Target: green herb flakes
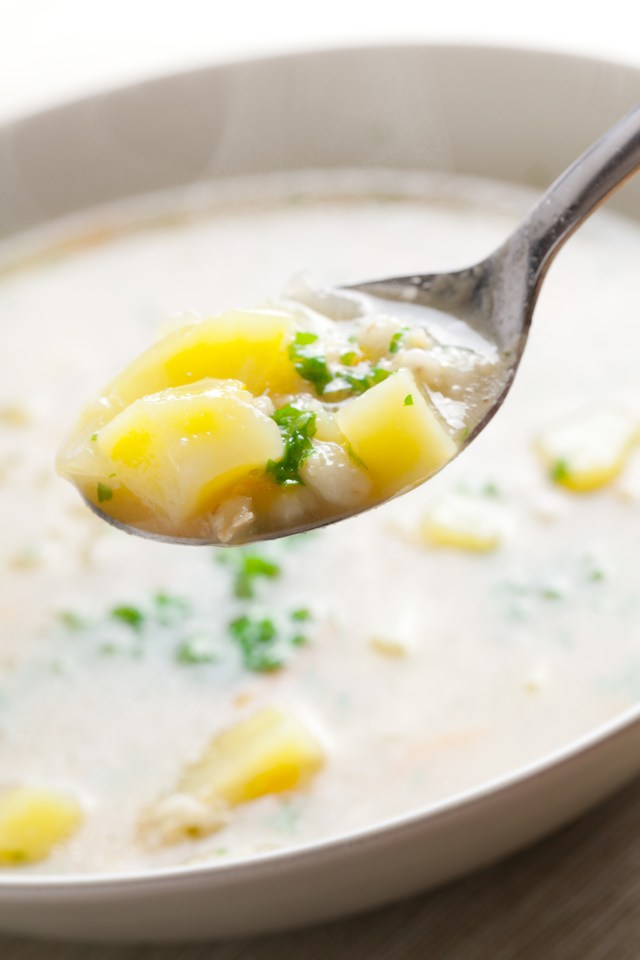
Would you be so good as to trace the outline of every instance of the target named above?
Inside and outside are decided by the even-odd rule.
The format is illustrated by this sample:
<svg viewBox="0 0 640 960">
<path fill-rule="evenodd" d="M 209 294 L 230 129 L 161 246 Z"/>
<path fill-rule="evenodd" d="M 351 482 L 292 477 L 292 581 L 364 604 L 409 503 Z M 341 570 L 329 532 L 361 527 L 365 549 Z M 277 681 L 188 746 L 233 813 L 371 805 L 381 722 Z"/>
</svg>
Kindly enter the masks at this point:
<svg viewBox="0 0 640 960">
<path fill-rule="evenodd" d="M 75 632 L 82 630 L 85 627 L 86 623 L 85 619 L 73 611 L 63 611 L 58 614 L 58 619 L 61 624 L 70 631 Z"/>
<path fill-rule="evenodd" d="M 267 464 L 267 471 L 273 478 L 276 483 L 283 486 L 296 485 L 304 485 L 299 472 L 304 461 L 312 450 L 312 438 L 316 432 L 316 415 L 309 411 L 302 410 L 293 404 L 288 404 L 279 409 L 273 414 L 273 418 L 279 427 L 282 434 L 285 446 L 285 452 L 283 458 L 278 461 L 269 460 Z"/>
<path fill-rule="evenodd" d="M 326 357 L 321 351 L 318 335 L 307 332 L 298 332 L 289 348 L 289 355 L 299 375 L 314 386 L 317 394 L 321 396 L 328 392 L 328 387 L 332 388 L 330 392 L 334 394 L 346 391 L 359 396 L 389 376 L 392 371 L 379 367 L 370 367 L 368 363 L 361 362 L 357 350 L 343 352 L 340 358 L 340 365 L 334 365 L 333 370 Z M 404 337 L 406 329 L 395 336 Z M 400 342 L 398 338 L 398 350 Z"/>
<path fill-rule="evenodd" d="M 274 579 L 280 576 L 281 569 L 278 564 L 256 553 L 245 553 L 240 555 L 238 568 L 235 575 L 234 584 L 234 593 L 237 598 L 250 599 L 255 596 L 255 581 L 261 578 Z"/>
<path fill-rule="evenodd" d="M 248 669 L 257 672 L 271 672 L 283 667 L 283 660 L 277 649 L 277 632 L 273 620 L 267 618 L 257 619 L 244 615 L 230 622 L 229 629 L 231 636 L 237 645 L 241 653 L 244 666 Z"/>
<path fill-rule="evenodd" d="M 318 395 L 322 395 L 328 385 L 333 379 L 333 375 L 328 365 L 326 357 L 318 350 L 317 343 L 319 338 L 314 334 L 306 332 L 298 332 L 289 348 L 289 357 L 292 361 L 297 372 L 303 379 L 313 384 Z"/>
<path fill-rule="evenodd" d="M 413 406 L 414 404 L 413 396 L 409 393 L 404 399 L 404 406 Z"/>
<path fill-rule="evenodd" d="M 169 594 L 162 592 L 158 592 L 153 598 L 153 605 L 155 615 L 160 624 L 167 626 L 179 622 L 189 614 L 190 610 L 190 603 L 186 598 Z"/>
<path fill-rule="evenodd" d="M 340 356 L 340 362 L 344 365 L 349 367 L 353 366 L 357 363 L 358 359 L 358 354 L 354 351 L 348 351 Z"/>
<path fill-rule="evenodd" d="M 181 643 L 177 648 L 175 654 L 175 658 L 178 663 L 185 665 L 196 665 L 214 662 L 217 658 L 216 653 L 210 638 L 203 636 L 194 636 Z"/>
<path fill-rule="evenodd" d="M 145 619 L 145 614 L 139 608 L 127 605 L 124 605 L 113 608 L 110 612 L 111 619 L 115 620 L 127 626 L 138 633 L 142 629 Z"/>
<path fill-rule="evenodd" d="M 362 372 L 356 372 L 342 371 L 340 375 L 346 382 L 349 387 L 354 394 L 359 395 L 365 392 L 374 386 L 388 378 L 392 373 L 392 371 L 379 367 L 374 367 L 370 370 Z"/>
<path fill-rule="evenodd" d="M 246 614 L 233 620 L 229 626 L 230 635 L 239 648 L 245 668 L 255 672 L 271 672 L 284 666 L 292 649 L 304 646 L 308 643 L 308 636 L 300 631 L 288 636 L 288 630 L 284 624 L 277 625 L 273 619 L 254 617 Z M 290 612 L 289 619 L 295 622 L 308 622 L 311 618 L 311 612 L 303 608 Z"/>
<path fill-rule="evenodd" d="M 390 341 L 388 351 L 391 355 L 398 353 L 402 346 L 402 342 L 409 331 L 410 328 L 404 327 L 393 335 Z"/>
<path fill-rule="evenodd" d="M 541 598 L 548 600 L 561 600 L 565 598 L 566 592 L 559 584 L 549 583 L 541 586 L 540 593 Z"/>
<path fill-rule="evenodd" d="M 556 483 L 563 483 L 570 477 L 570 471 L 569 464 L 564 460 L 561 459 L 554 462 L 550 469 L 549 474 L 551 480 Z"/>
<path fill-rule="evenodd" d="M 113 496 L 113 492 L 112 488 L 108 485 L 98 481 L 97 488 L 97 498 L 99 503 L 101 503 L 112 500 Z"/>
<path fill-rule="evenodd" d="M 304 622 L 309 621 L 312 617 L 311 611 L 307 608 L 299 608 L 292 611 L 290 615 L 290 619 L 297 622 Z"/>
<path fill-rule="evenodd" d="M 99 648 L 99 652 L 102 656 L 107 657 L 111 657 L 115 655 L 119 652 L 119 648 L 115 643 L 111 642 L 106 642 L 101 644 Z"/>
</svg>

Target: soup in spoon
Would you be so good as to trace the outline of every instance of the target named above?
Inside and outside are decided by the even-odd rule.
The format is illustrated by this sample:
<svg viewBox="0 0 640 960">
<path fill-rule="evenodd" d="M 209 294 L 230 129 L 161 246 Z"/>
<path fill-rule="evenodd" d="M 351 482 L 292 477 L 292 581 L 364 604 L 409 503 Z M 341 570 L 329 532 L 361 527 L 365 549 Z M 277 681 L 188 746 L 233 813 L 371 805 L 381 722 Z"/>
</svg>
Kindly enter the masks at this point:
<svg viewBox="0 0 640 960">
<path fill-rule="evenodd" d="M 284 535 L 337 520 L 400 494 L 429 478 L 453 458 L 505 386 L 507 372 L 496 347 L 460 321 L 424 307 L 390 303 L 350 291 L 314 288 L 303 278 L 291 284 L 284 297 L 264 308 L 236 311 L 183 325 L 167 334 L 127 366 L 87 405 L 58 457 L 58 468 L 103 516 L 145 534 L 197 542 L 231 544 Z"/>
</svg>

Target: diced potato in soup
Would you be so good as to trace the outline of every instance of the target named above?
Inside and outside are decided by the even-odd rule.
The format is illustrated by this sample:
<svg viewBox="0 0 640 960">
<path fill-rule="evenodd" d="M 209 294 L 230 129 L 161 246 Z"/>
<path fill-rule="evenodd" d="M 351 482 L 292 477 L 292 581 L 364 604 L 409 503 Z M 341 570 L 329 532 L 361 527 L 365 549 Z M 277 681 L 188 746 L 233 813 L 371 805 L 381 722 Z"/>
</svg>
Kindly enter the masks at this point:
<svg viewBox="0 0 640 960">
<path fill-rule="evenodd" d="M 351 400 L 343 406 L 337 417 L 338 424 L 358 459 L 362 461 L 379 496 L 388 497 L 433 474 L 456 455 L 457 449 L 455 442 L 423 395 L 413 375 L 409 371 L 401 370 L 375 386 L 363 396 Z"/>
<path fill-rule="evenodd" d="M 52 789 L 22 786 L 0 792 L 0 865 L 17 865 L 45 860 L 57 845 L 69 839 L 79 828 L 83 819 L 82 809 L 75 799 Z"/>
<path fill-rule="evenodd" d="M 117 519 L 153 524 L 160 517 L 163 531 L 185 535 L 203 514 L 210 515 L 229 489 L 237 489 L 238 482 L 248 480 L 267 460 L 280 458 L 285 451 L 280 432 L 274 421 L 264 414 L 252 395 L 238 381 L 205 379 L 188 386 L 171 388 L 134 401 L 98 432 L 81 465 L 65 463 L 64 470 L 77 478 L 86 496 L 101 505 L 108 501 Z"/>
<path fill-rule="evenodd" d="M 173 791 L 161 798 L 143 812 L 139 825 L 140 836 L 153 844 L 178 842 L 192 836 L 205 836 L 225 826 L 228 808 L 268 794 L 276 794 L 294 790 L 304 783 L 324 765 L 324 752 L 315 738 L 295 716 L 275 707 L 267 707 L 217 735 L 199 760 L 186 769 Z"/>
<path fill-rule="evenodd" d="M 549 471 L 550 480 L 577 493 L 590 492 L 607 485 L 621 474 L 634 442 L 639 436 L 638 426 L 633 417 L 624 411 L 607 409 L 577 413 L 563 420 L 549 425 L 538 437 L 537 448 Z"/>
</svg>

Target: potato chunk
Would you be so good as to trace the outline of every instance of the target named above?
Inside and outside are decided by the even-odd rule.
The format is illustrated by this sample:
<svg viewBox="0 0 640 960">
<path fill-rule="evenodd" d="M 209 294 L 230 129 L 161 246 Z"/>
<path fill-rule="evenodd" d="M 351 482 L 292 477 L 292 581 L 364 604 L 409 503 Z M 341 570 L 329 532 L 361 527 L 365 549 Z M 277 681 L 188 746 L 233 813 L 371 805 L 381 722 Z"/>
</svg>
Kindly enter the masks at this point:
<svg viewBox="0 0 640 960">
<path fill-rule="evenodd" d="M 620 411 L 594 411 L 573 416 L 552 425 L 539 438 L 537 444 L 538 453 L 548 467 L 550 478 L 556 483 L 574 492 L 589 492 L 605 486 L 616 478 L 622 470 L 638 433 L 638 427 L 632 418 Z"/>
<path fill-rule="evenodd" d="M 55 846 L 67 840 L 80 827 L 83 817 L 81 806 L 73 799 L 50 789 L 31 787 L 17 787 L 0 792 L 0 865 L 16 865 L 44 860 L 49 856 Z"/>
<path fill-rule="evenodd" d="M 211 803 L 226 802 L 231 805 L 243 803 L 267 794 L 278 793 L 294 789 L 318 770 L 324 764 L 324 754 L 316 739 L 295 716 L 279 708 L 268 707 L 222 732 L 213 740 L 199 761 L 186 770 L 177 787 L 177 792 L 190 794 Z"/>
<path fill-rule="evenodd" d="M 433 474 L 457 454 L 457 446 L 422 393 L 413 375 L 406 369 L 392 375 L 357 398 L 347 401 L 337 413 L 338 424 L 355 454 L 368 470 L 377 497 L 387 497 L 409 487 Z"/>
<path fill-rule="evenodd" d="M 206 378 L 239 380 L 245 384 L 250 392 L 257 395 L 268 389 L 276 393 L 287 393 L 297 388 L 299 381 L 288 353 L 294 322 L 292 316 L 282 311 L 257 310 L 235 311 L 180 328 L 159 341 L 138 357 L 106 387 L 105 395 L 125 406 L 142 397 L 168 389 L 191 384 Z"/>
<path fill-rule="evenodd" d="M 117 505 L 120 485 L 165 519 L 165 530 L 178 528 L 191 517 L 215 510 L 224 494 L 234 482 L 246 476 L 254 469 L 263 468 L 267 460 L 281 458 L 283 451 L 282 437 L 276 423 L 263 413 L 250 394 L 236 381 L 204 380 L 195 385 L 164 391 L 135 401 L 99 432 L 95 445 L 107 464 L 107 471 L 102 489 L 92 490 L 94 500 L 108 513 Z M 105 485 L 111 494 L 105 498 Z"/>
<path fill-rule="evenodd" d="M 489 504 L 484 499 L 458 494 L 450 494 L 434 506 L 425 518 L 421 526 L 421 536 L 428 545 L 453 548 L 471 552 L 488 552 L 497 548 L 501 543 L 503 532 L 500 514 L 493 504 Z"/>
</svg>

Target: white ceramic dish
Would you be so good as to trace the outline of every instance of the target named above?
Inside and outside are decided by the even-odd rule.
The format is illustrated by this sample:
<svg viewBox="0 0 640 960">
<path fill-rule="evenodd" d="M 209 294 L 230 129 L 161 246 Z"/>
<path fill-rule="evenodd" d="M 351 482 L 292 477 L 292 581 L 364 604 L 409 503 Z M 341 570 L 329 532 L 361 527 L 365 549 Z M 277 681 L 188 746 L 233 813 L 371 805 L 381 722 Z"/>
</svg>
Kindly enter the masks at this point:
<svg viewBox="0 0 640 960">
<path fill-rule="evenodd" d="M 129 197 L 220 177 L 303 169 L 382 166 L 400 169 L 441 169 L 543 186 L 609 124 L 640 99 L 640 71 L 561 55 L 465 47 L 414 47 L 313 53 L 210 68 L 102 95 L 17 122 L 0 131 L 0 240 L 83 209 Z M 143 940 L 192 939 L 247 934 L 304 924 L 368 908 L 445 881 L 501 856 L 571 819 L 621 785 L 640 769 L 640 710 L 634 711 L 537 763 L 415 814 L 290 852 L 265 854 L 233 866 L 194 866 L 103 878 L 0 877 L 0 927 L 10 931 L 84 939 Z M 617 207 L 640 220 L 640 183 L 628 185 L 616 200 Z"/>
</svg>

